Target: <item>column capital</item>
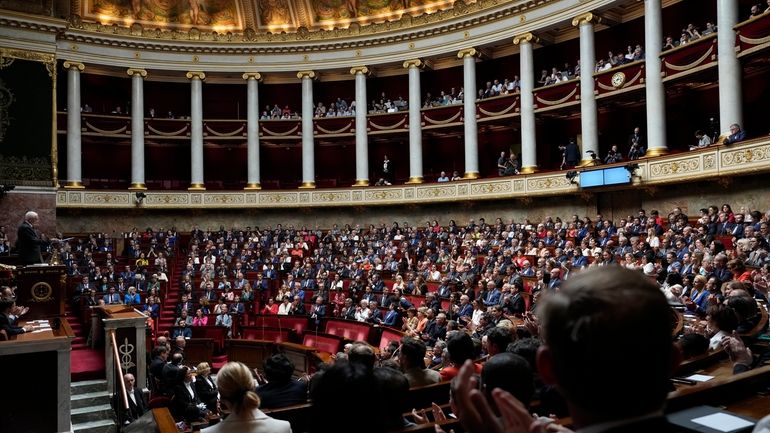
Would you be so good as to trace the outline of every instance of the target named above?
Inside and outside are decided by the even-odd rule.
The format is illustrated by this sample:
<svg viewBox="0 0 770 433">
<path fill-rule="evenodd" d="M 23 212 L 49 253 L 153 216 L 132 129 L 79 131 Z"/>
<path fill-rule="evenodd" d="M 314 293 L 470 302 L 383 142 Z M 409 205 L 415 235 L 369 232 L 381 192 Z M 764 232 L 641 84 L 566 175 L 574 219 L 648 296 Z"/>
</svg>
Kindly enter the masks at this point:
<svg viewBox="0 0 770 433">
<path fill-rule="evenodd" d="M 405 68 L 409 68 L 413 67 L 421 69 L 425 67 L 426 66 L 425 62 L 420 59 L 410 59 L 412 60 L 407 60 L 403 62 L 403 67 Z"/>
<path fill-rule="evenodd" d="M 457 54 L 457 58 L 461 59 L 467 57 L 477 57 L 481 55 L 480 51 L 475 48 L 472 47 L 460 50 Z"/>
<path fill-rule="evenodd" d="M 370 75 L 372 71 L 366 66 L 355 66 L 350 69 L 350 74 L 354 75 L 361 74 L 366 76 Z"/>
<path fill-rule="evenodd" d="M 85 68 L 85 65 L 82 63 L 68 60 L 63 63 L 63 67 L 66 69 L 76 69 L 82 72 Z"/>
<path fill-rule="evenodd" d="M 601 22 L 602 18 L 598 15 L 591 12 L 587 12 L 576 17 L 572 21 L 572 26 L 578 26 L 584 23 L 590 23 L 597 24 Z"/>
<path fill-rule="evenodd" d="M 252 78 L 259 82 L 263 81 L 262 80 L 262 76 L 261 73 L 257 72 L 246 72 L 242 74 L 242 78 L 246 80 L 252 79 Z"/>
<path fill-rule="evenodd" d="M 185 74 L 188 79 L 200 79 L 201 81 L 205 80 L 206 76 L 204 72 L 200 71 L 189 71 Z"/>
<path fill-rule="evenodd" d="M 147 76 L 147 72 L 145 69 L 139 68 L 130 68 L 128 69 L 127 70 L 127 75 L 132 76 L 137 75 L 142 77 L 143 78 Z"/>
<path fill-rule="evenodd" d="M 317 75 L 315 71 L 309 70 L 305 70 L 307 71 L 301 71 L 297 72 L 297 78 L 300 79 L 308 78 L 311 79 L 317 79 L 318 77 L 318 73 Z"/>
<path fill-rule="evenodd" d="M 532 33 L 530 32 L 526 32 L 528 33 L 521 34 L 514 37 L 513 42 L 514 45 L 519 45 L 525 43 L 535 43 L 539 42 L 540 39 Z"/>
</svg>

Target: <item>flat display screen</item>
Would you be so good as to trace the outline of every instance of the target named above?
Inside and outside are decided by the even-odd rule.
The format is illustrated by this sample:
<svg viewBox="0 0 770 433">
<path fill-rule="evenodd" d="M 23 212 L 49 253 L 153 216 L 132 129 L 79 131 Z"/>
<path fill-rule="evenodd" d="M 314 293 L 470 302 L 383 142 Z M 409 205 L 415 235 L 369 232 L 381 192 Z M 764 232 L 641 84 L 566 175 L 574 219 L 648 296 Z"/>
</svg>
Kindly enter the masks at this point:
<svg viewBox="0 0 770 433">
<path fill-rule="evenodd" d="M 604 185 L 612 185 L 625 184 L 630 183 L 631 179 L 629 171 L 624 167 L 615 167 L 603 170 L 604 174 Z"/>
<path fill-rule="evenodd" d="M 579 179 L 581 188 L 593 187 L 604 186 L 604 181 L 603 170 L 592 170 L 590 171 L 584 171 L 580 172 Z"/>
</svg>

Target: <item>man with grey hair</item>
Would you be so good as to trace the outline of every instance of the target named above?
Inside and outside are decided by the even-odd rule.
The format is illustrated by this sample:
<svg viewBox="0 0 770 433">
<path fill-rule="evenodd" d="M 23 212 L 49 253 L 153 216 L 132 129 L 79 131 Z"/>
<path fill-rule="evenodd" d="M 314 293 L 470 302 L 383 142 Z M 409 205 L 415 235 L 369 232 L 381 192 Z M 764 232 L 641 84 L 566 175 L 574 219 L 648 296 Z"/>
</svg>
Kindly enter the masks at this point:
<svg viewBox="0 0 770 433">
<path fill-rule="evenodd" d="M 37 264 L 43 262 L 42 255 L 42 249 L 48 247 L 52 241 L 58 241 L 55 239 L 48 240 L 39 235 L 35 229 L 35 225 L 39 222 L 39 217 L 37 213 L 33 211 L 27 211 L 24 217 L 24 222 L 18 227 L 17 236 L 16 247 L 20 260 L 23 265 Z"/>
</svg>

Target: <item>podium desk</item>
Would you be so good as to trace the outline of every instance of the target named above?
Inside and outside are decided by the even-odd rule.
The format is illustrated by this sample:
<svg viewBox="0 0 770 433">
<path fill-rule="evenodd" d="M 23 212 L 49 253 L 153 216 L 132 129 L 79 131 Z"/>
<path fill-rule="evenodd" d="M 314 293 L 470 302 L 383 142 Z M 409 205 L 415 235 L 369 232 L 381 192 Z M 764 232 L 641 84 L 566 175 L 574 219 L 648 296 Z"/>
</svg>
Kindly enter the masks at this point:
<svg viewBox="0 0 770 433">
<path fill-rule="evenodd" d="M 71 340 L 75 337 L 66 320 L 56 318 L 48 322 L 53 325 L 58 324 L 57 329 L 25 333 L 10 337 L 8 341 L 0 341 L 0 371 L 4 372 L 3 389 L 7 390 L 14 398 L 4 399 L 3 409 L 0 413 L 0 431 L 21 433 L 54 432 L 70 432 L 70 362 Z M 27 323 L 21 321 L 18 325 L 22 326 Z"/>
</svg>

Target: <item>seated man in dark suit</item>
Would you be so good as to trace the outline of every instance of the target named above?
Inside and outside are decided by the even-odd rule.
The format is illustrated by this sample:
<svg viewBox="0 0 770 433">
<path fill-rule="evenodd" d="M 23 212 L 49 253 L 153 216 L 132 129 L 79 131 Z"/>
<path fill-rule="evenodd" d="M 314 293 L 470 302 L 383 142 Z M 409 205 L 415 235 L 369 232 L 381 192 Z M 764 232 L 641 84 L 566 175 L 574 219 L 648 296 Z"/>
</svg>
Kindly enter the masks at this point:
<svg viewBox="0 0 770 433">
<path fill-rule="evenodd" d="M 541 307 L 542 334 L 544 341 L 537 354 L 536 363 L 543 382 L 555 385 L 568 402 L 572 419 L 577 430 L 607 433 L 673 432 L 682 430 L 670 424 L 662 414 L 670 385 L 669 378 L 681 359 L 681 354 L 671 340 L 672 315 L 665 297 L 654 284 L 638 272 L 616 266 L 592 268 L 567 280 L 559 291 L 545 300 Z M 491 402 L 479 394 L 478 379 L 473 376 L 473 365 L 467 361 L 452 384 L 456 414 L 468 432 L 513 433 L 545 430 L 539 420 L 532 420 L 525 407 L 508 392 L 494 389 Z M 521 419 L 523 423 L 512 427 L 505 420 Z"/>
<path fill-rule="evenodd" d="M 113 396 L 112 406 L 120 416 L 122 424 L 128 424 L 136 420 L 144 414 L 147 410 L 147 405 L 144 400 L 144 396 L 141 390 L 135 387 L 135 379 L 133 375 L 128 373 L 123 376 L 125 385 L 128 403 L 128 408 L 121 407 L 125 404 L 121 401 L 122 399 L 119 394 Z"/>
<path fill-rule="evenodd" d="M 0 301 L 0 329 L 5 330 L 8 337 L 32 331 L 32 326 L 28 325 L 21 327 L 15 326 L 15 319 L 10 318 L 15 305 L 15 300 L 11 298 L 2 298 Z"/>
<path fill-rule="evenodd" d="M 299 380 L 293 380 L 294 365 L 284 354 L 276 354 L 264 361 L 265 378 L 258 377 L 260 384 L 255 390 L 261 401 L 260 408 L 265 409 L 270 409 L 284 407 L 307 402 L 307 394 L 308 388 L 306 382 Z"/>
<path fill-rule="evenodd" d="M 730 125 L 730 134 L 725 140 L 724 144 L 731 144 L 736 143 L 742 141 L 746 139 L 746 134 L 737 123 Z"/>
</svg>

